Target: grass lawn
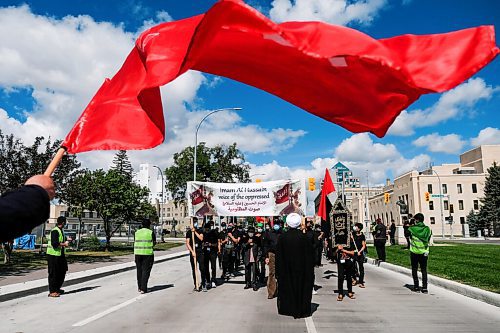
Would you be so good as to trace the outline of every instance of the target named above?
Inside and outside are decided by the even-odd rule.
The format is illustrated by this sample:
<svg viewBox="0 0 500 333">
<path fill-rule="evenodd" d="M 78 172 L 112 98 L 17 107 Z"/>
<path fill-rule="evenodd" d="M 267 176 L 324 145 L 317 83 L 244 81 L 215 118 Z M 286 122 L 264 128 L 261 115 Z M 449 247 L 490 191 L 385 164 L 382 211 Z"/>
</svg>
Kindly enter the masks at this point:
<svg viewBox="0 0 500 333">
<path fill-rule="evenodd" d="M 38 250 L 34 251 L 24 250 L 13 250 L 10 264 L 3 264 L 3 251 L 0 249 L 0 277 L 3 276 L 22 275 L 31 271 L 47 267 L 46 253 L 40 254 Z M 104 251 L 67 251 L 66 257 L 69 264 L 79 262 L 87 263 L 98 262 L 112 262 L 116 261 L 115 257 L 126 255 L 133 254 L 133 242 L 129 245 L 118 243 L 112 243 L 112 251 L 108 252 Z M 155 250 L 166 250 L 184 244 L 180 242 L 170 242 L 168 243 L 160 243 L 155 246 Z"/>
<path fill-rule="evenodd" d="M 428 265 L 428 273 L 433 275 L 452 280 L 493 292 L 500 293 L 500 246 L 492 244 L 468 244 L 446 243 L 436 243 L 430 250 Z M 409 251 L 403 249 L 398 245 L 386 246 L 387 262 L 409 268 L 411 268 Z M 376 258 L 376 249 L 371 245 L 369 251 L 369 257 Z"/>
</svg>

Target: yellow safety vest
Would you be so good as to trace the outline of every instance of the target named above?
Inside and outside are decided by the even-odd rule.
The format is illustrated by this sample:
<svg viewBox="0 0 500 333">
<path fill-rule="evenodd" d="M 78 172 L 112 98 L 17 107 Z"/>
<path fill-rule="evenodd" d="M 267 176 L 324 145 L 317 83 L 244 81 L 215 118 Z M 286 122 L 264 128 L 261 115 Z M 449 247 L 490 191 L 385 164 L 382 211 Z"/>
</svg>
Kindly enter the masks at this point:
<svg viewBox="0 0 500 333">
<path fill-rule="evenodd" d="M 62 247 L 60 246 L 56 248 L 53 248 L 51 241 L 51 235 L 50 237 L 49 235 L 47 246 L 47 255 L 57 256 L 61 256 L 62 252 Z M 59 235 L 58 239 L 59 243 L 62 243 L 64 240 L 63 233 L 60 228 L 56 226 L 51 230 L 50 236 L 52 232 L 54 230 L 56 230 L 57 231 Z"/>
<path fill-rule="evenodd" d="M 134 255 L 153 255 L 153 231 L 148 228 L 141 228 L 135 232 L 134 251 Z"/>
</svg>

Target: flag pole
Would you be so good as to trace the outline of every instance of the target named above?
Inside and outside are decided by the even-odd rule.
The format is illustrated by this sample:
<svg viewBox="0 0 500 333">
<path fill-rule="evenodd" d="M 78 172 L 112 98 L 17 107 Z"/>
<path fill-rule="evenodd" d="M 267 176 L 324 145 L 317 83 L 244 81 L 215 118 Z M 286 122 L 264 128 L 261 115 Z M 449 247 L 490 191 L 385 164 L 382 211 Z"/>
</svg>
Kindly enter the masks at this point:
<svg viewBox="0 0 500 333">
<path fill-rule="evenodd" d="M 59 148 L 59 149 L 47 168 L 44 173 L 45 176 L 47 176 L 51 177 L 53 173 L 57 167 L 60 162 L 66 151 L 66 148 L 64 147 Z"/>
</svg>

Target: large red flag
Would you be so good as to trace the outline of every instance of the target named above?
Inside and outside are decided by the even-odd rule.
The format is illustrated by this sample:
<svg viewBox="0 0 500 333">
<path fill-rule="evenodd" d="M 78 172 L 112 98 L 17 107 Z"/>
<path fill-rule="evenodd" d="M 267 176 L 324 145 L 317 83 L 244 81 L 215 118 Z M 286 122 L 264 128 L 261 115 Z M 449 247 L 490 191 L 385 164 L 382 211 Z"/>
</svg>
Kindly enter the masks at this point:
<svg viewBox="0 0 500 333">
<path fill-rule="evenodd" d="M 166 84 L 188 70 L 192 69 L 223 76 L 254 86 L 273 94 L 311 113 L 354 132 L 370 132 L 382 137 L 399 113 L 425 93 L 445 91 L 454 87 L 473 75 L 492 60 L 500 51 L 495 45 L 494 26 L 484 26 L 436 35 L 406 35 L 378 40 L 352 29 L 318 22 L 287 22 L 278 25 L 240 0 L 225 0 L 217 3 L 204 14 L 182 20 L 160 24 L 142 33 L 123 66 L 113 78 L 105 81 L 62 144 L 72 153 L 100 149 L 142 149 L 154 147 L 164 140 L 164 121 L 159 86 Z"/>
<path fill-rule="evenodd" d="M 326 202 L 327 198 L 331 200 L 330 201 L 332 205 L 334 202 L 334 200 L 330 199 L 331 196 L 336 191 L 328 170 L 327 168 L 325 171 L 325 176 L 323 181 L 323 185 L 321 190 L 321 194 L 320 203 L 317 214 L 323 219 L 321 220 L 327 220 L 328 213 L 327 210 L 327 204 Z"/>
</svg>

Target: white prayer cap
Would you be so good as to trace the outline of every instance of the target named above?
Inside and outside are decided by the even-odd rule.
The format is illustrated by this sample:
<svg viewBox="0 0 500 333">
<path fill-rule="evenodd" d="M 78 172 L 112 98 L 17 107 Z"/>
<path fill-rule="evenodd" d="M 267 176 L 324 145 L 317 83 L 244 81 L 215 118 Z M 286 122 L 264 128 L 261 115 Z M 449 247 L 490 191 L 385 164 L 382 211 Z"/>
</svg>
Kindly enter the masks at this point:
<svg viewBox="0 0 500 333">
<path fill-rule="evenodd" d="M 289 227 L 294 229 L 299 227 L 302 219 L 300 215 L 296 213 L 290 213 L 286 218 L 286 223 Z"/>
</svg>

